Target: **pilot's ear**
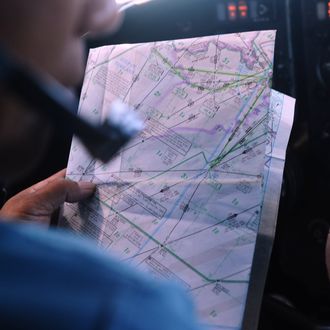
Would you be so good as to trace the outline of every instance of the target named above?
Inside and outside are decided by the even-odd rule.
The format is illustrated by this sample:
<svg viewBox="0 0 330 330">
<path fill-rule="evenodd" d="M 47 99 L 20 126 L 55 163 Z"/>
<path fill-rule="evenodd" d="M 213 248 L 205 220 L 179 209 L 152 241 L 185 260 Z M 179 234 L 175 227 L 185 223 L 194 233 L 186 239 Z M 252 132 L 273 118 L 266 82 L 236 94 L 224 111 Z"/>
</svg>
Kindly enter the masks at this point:
<svg viewBox="0 0 330 330">
<path fill-rule="evenodd" d="M 123 20 L 123 14 L 118 12 L 118 7 L 115 0 L 87 0 L 85 8 L 85 12 L 82 19 L 82 35 L 88 34 L 93 35 L 113 32 L 117 30 L 120 26 Z"/>
</svg>

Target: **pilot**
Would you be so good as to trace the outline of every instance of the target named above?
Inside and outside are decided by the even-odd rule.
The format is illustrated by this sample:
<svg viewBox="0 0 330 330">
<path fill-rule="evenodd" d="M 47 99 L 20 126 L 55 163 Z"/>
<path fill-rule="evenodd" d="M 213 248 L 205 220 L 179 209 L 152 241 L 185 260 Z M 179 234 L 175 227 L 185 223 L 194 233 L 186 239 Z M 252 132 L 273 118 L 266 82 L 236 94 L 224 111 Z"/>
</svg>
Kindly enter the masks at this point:
<svg viewBox="0 0 330 330">
<path fill-rule="evenodd" d="M 0 329 L 151 329 L 162 329 L 181 330 L 198 328 L 191 303 L 181 288 L 169 283 L 161 283 L 137 272 L 118 262 L 88 243 L 59 230 L 49 229 L 51 214 L 64 202 L 77 202 L 94 194 L 95 186 L 88 182 L 74 182 L 66 179 L 64 170 L 13 197 L 4 205 L 0 212 Z M 114 0 L 1 0 L 0 5 L 0 46 L 25 66 L 47 78 L 52 77 L 67 87 L 73 87 L 81 81 L 84 68 L 82 35 L 88 32 L 98 32 L 109 31 L 117 26 L 120 20 Z M 52 130 L 62 128 L 54 126 L 49 118 L 33 110 L 29 104 L 25 104 L 4 86 L 0 71 L 0 151 L 2 156 L 0 164 L 0 181 L 12 182 L 21 178 L 37 165 L 47 146 Z"/>
</svg>

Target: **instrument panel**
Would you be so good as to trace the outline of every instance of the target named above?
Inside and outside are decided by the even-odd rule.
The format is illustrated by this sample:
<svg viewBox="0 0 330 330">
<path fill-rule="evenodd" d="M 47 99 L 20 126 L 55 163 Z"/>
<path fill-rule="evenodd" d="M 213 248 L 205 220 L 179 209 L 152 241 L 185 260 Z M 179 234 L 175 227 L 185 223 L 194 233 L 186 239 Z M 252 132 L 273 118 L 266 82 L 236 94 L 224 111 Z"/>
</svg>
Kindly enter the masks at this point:
<svg viewBox="0 0 330 330">
<path fill-rule="evenodd" d="M 245 21 L 252 22 L 266 22 L 273 21 L 276 17 L 276 10 L 274 2 L 265 0 L 251 0 L 253 1 L 242 0 L 236 1 L 230 0 L 228 1 L 222 1 L 217 4 L 217 12 L 218 18 L 220 22 L 226 22 L 224 21 L 233 22 Z"/>
</svg>

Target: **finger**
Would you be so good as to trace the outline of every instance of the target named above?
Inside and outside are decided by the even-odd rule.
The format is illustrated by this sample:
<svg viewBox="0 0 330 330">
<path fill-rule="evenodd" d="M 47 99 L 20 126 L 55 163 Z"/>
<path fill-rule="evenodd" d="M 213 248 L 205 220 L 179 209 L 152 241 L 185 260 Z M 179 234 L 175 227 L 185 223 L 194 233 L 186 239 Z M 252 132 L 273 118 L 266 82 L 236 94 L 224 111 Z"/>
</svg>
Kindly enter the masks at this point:
<svg viewBox="0 0 330 330">
<path fill-rule="evenodd" d="M 60 206 L 65 202 L 78 202 L 87 198 L 91 196 L 95 191 L 96 185 L 90 182 L 76 182 L 65 179 L 54 181 L 45 186 L 43 190 L 39 192 L 44 200 L 50 204 L 53 210 L 57 209 Z"/>
<path fill-rule="evenodd" d="M 65 168 L 61 170 L 49 177 L 49 179 L 65 178 L 66 174 L 66 168 Z"/>
<path fill-rule="evenodd" d="M 62 169 L 62 170 L 58 172 L 46 179 L 42 181 L 41 181 L 27 189 L 27 193 L 33 193 L 41 189 L 45 186 L 51 182 L 56 180 L 65 178 L 66 174 L 66 169 Z"/>
</svg>

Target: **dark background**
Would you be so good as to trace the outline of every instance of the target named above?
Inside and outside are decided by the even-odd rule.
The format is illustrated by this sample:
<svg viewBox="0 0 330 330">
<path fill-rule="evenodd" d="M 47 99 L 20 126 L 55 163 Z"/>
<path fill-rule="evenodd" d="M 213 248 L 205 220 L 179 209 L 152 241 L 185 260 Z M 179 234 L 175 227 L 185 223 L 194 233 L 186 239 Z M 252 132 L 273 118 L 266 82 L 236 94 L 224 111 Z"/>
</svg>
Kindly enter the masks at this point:
<svg viewBox="0 0 330 330">
<path fill-rule="evenodd" d="M 297 102 L 294 125 L 288 150 L 276 236 L 262 304 L 259 329 L 330 329 L 330 295 L 324 260 L 324 250 L 330 222 L 330 2 L 322 0 L 156 0 L 146 5 L 134 7 L 128 10 L 122 27 L 116 35 L 88 42 L 88 47 L 94 47 L 106 44 L 141 42 L 192 37 L 223 33 L 268 29 L 277 29 L 273 88 L 296 98 Z M 55 132 L 52 145 L 42 164 L 28 179 L 9 188 L 9 196 L 67 166 L 66 165 L 71 141 L 71 137 L 60 132 Z M 230 18 L 227 5 L 248 6 L 247 17 L 241 17 L 240 10 L 236 12 L 235 18 Z"/>
</svg>

